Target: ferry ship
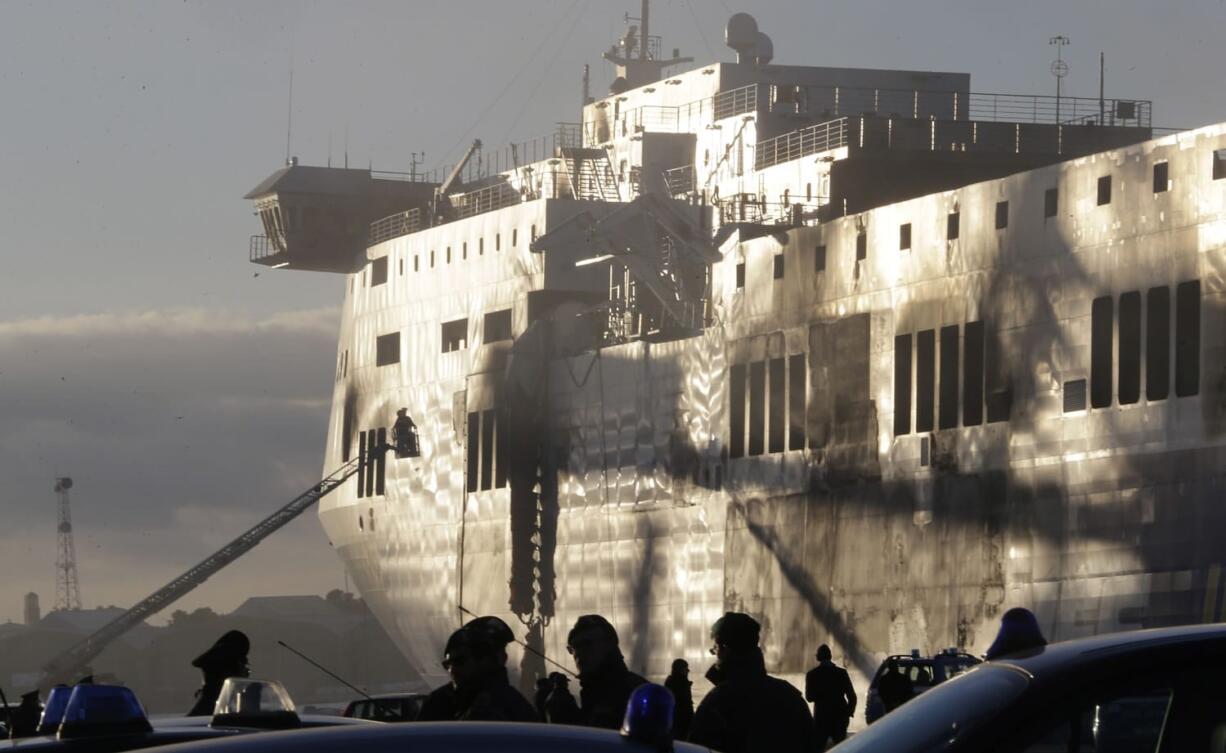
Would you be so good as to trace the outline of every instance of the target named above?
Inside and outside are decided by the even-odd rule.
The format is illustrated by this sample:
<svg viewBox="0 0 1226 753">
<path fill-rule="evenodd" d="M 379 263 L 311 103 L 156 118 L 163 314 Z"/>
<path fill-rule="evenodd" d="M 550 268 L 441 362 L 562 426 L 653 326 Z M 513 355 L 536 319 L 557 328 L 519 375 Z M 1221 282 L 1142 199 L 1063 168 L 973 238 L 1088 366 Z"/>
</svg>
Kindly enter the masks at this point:
<svg viewBox="0 0 1226 753">
<path fill-rule="evenodd" d="M 478 142 L 445 178 L 287 164 L 250 192 L 265 230 L 250 242 L 253 263 L 346 276 L 325 470 L 360 456 L 365 471 L 323 502 L 319 515 L 330 541 L 373 611 L 427 680 L 443 680 L 439 653 L 448 633 L 475 614 L 500 614 L 532 649 L 513 655 L 524 688 L 566 657 L 565 635 L 579 614 L 602 613 L 618 628 L 630 668 L 659 679 L 676 657 L 705 668 L 711 623 L 728 609 L 759 618 L 769 670 L 798 679 L 824 641 L 862 687 L 888 653 L 987 648 L 1005 608 L 1029 606 L 1051 640 L 1121 629 L 1221 620 L 1226 440 L 1226 282 L 1226 123 L 1154 137 L 1150 101 L 977 93 L 966 73 L 776 65 L 769 37 L 744 13 L 729 20 L 726 37 L 738 60 L 699 66 L 663 52 L 644 15 L 606 54 L 619 74 L 604 97 L 585 95 L 581 118 L 545 138 L 490 152 Z M 417 422 L 421 455 L 404 459 L 380 451 L 400 407 Z"/>
</svg>

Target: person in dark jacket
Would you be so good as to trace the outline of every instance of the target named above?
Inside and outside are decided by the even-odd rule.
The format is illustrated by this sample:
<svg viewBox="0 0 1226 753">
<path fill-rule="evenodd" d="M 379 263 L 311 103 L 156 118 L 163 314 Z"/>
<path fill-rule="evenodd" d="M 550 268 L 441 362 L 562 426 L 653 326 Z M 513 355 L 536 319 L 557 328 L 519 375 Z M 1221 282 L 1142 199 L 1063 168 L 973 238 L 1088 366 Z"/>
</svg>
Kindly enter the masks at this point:
<svg viewBox="0 0 1226 753">
<path fill-rule="evenodd" d="M 34 690 L 23 694 L 19 705 L 11 710 L 9 733 L 11 738 L 18 738 L 32 736 L 36 734 L 40 719 L 42 708 L 40 704 L 38 691 Z"/>
<path fill-rule="evenodd" d="M 225 680 L 230 677 L 249 677 L 248 654 L 251 643 L 245 634 L 237 630 L 231 630 L 222 635 L 210 648 L 192 661 L 192 666 L 200 669 L 203 675 L 203 685 L 196 693 L 196 701 L 187 716 L 212 716 L 216 702 Z"/>
<path fill-rule="evenodd" d="M 451 682 L 433 691 L 423 704 L 418 721 L 440 721 L 449 720 L 530 722 L 539 721 L 536 712 L 526 698 L 510 685 L 506 669 L 506 647 L 514 638 L 510 628 L 500 618 L 489 616 L 474 619 L 452 634 L 446 644 L 442 663 L 451 676 Z"/>
<path fill-rule="evenodd" d="M 760 624 L 749 615 L 729 612 L 715 622 L 711 632 L 714 645 L 711 650 L 718 660 L 720 682 L 701 702 L 695 713 L 689 738 L 691 742 L 727 753 L 810 753 L 814 749 L 813 721 L 803 696 L 791 683 L 767 675 L 763 654 L 759 646 Z"/>
<path fill-rule="evenodd" d="M 670 674 L 663 684 L 673 695 L 675 700 L 673 734 L 674 739 L 684 740 L 688 738 L 689 730 L 693 719 L 694 711 L 691 687 L 693 683 L 688 679 L 689 665 L 684 659 L 675 659 L 672 664 Z"/>
<path fill-rule="evenodd" d="M 1002 616 L 1001 626 L 994 641 L 985 655 L 989 661 L 1008 655 L 1040 648 L 1047 644 L 1034 614 L 1026 608 L 1017 607 L 1007 610 Z"/>
<path fill-rule="evenodd" d="M 885 673 L 878 679 L 877 686 L 878 695 L 886 714 L 890 712 L 912 698 L 914 691 L 911 681 L 895 659 L 891 658 L 887 660 Z"/>
<path fill-rule="evenodd" d="M 579 617 L 568 636 L 567 650 L 574 658 L 580 680 L 580 700 L 578 704 L 566 688 L 555 688 L 545 702 L 549 722 L 615 729 L 620 727 L 625 716 L 627 702 L 632 692 L 647 681 L 627 668 L 619 646 L 619 639 L 615 628 L 604 618 L 598 615 L 584 615 Z"/>
<path fill-rule="evenodd" d="M 806 678 L 805 699 L 813 704 L 813 715 L 817 749 L 824 750 L 828 740 L 836 744 L 845 739 L 850 718 L 854 715 L 857 699 L 847 671 L 833 663 L 831 649 L 823 643 L 816 652 L 818 666 L 808 672 Z"/>
</svg>

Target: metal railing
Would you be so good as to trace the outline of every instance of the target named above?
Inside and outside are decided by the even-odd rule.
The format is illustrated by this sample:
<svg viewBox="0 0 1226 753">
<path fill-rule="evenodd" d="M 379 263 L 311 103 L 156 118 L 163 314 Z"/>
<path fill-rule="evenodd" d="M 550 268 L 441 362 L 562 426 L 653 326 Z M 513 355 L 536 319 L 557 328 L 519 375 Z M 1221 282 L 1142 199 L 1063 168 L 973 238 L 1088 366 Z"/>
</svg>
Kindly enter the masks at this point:
<svg viewBox="0 0 1226 753">
<path fill-rule="evenodd" d="M 520 193 L 510 185 L 500 182 L 466 193 L 457 195 L 451 198 L 458 218 L 465 218 L 492 211 L 517 204 L 521 202 Z"/>
<path fill-rule="evenodd" d="M 803 202 L 771 202 L 760 200 L 752 194 L 739 194 L 719 200 L 715 204 L 720 224 L 744 222 L 763 224 L 795 225 L 816 223 L 818 209 L 828 202 L 819 197 L 817 201 Z"/>
<path fill-rule="evenodd" d="M 419 208 L 413 208 L 382 218 L 370 223 L 367 241 L 368 246 L 373 246 L 390 239 L 416 232 L 424 227 L 422 213 Z"/>
<path fill-rule="evenodd" d="M 848 121 L 846 117 L 819 123 L 760 142 L 755 147 L 755 169 L 761 169 L 809 155 L 845 146 L 848 142 Z"/>
<path fill-rule="evenodd" d="M 252 262 L 257 262 L 275 255 L 283 251 L 272 239 L 265 235 L 251 235 L 249 242 L 249 260 Z"/>
<path fill-rule="evenodd" d="M 664 171 L 664 178 L 669 191 L 672 196 L 687 194 L 695 190 L 695 166 L 691 164 Z"/>
<path fill-rule="evenodd" d="M 594 146 L 614 138 L 641 131 L 673 133 L 684 133 L 693 132 L 716 120 L 756 111 L 759 105 L 758 84 L 751 84 L 678 106 L 654 105 L 645 105 L 614 114 L 606 106 L 602 120 L 585 122 L 582 126 L 583 143 L 588 146 Z"/>
</svg>

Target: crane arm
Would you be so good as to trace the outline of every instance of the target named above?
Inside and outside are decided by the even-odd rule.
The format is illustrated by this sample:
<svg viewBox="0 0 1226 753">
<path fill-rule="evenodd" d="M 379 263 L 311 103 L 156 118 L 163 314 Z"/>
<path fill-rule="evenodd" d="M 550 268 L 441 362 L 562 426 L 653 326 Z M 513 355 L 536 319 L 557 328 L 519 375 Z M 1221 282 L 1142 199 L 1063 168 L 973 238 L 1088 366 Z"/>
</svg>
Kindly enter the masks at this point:
<svg viewBox="0 0 1226 753">
<path fill-rule="evenodd" d="M 464 169 L 473 156 L 482 146 L 482 142 L 478 139 L 473 141 L 461 159 L 446 177 L 444 181 L 435 191 L 435 217 L 445 217 L 450 209 L 450 200 L 448 195 L 458 182 Z"/>
</svg>

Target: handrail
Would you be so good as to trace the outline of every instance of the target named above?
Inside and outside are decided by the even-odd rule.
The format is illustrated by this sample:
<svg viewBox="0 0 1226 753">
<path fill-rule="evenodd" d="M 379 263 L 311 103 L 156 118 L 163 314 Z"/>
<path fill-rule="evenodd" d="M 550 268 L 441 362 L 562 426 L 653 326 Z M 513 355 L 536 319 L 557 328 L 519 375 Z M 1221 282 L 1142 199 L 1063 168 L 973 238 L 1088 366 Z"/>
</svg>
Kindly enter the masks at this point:
<svg viewBox="0 0 1226 753">
<path fill-rule="evenodd" d="M 848 142 L 848 119 L 843 117 L 833 120 L 819 123 L 760 142 L 755 147 L 755 169 L 760 169 L 799 158 L 808 155 L 846 146 Z"/>
<path fill-rule="evenodd" d="M 423 228 L 422 213 L 419 208 L 412 208 L 372 222 L 369 227 L 367 242 L 368 246 L 373 246 L 390 239 L 415 232 Z"/>
</svg>

